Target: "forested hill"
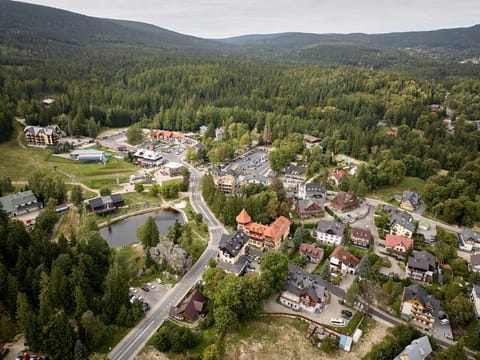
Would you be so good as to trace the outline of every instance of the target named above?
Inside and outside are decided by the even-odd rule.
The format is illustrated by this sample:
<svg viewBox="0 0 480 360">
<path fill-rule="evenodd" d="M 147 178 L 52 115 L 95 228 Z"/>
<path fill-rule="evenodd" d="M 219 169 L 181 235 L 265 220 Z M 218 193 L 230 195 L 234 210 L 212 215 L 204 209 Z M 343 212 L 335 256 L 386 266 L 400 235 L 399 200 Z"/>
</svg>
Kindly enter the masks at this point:
<svg viewBox="0 0 480 360">
<path fill-rule="evenodd" d="M 126 21 L 104 19 L 86 16 L 58 9 L 42 6 L 6 0 L 0 0 L 0 44 L 9 48 L 35 50 L 55 49 L 67 47 L 126 47 L 149 48 L 164 50 L 175 50 L 185 52 L 192 52 L 192 49 L 202 52 L 218 49 L 220 46 L 217 42 L 194 37 L 181 34 L 148 24 Z"/>
<path fill-rule="evenodd" d="M 383 54 L 395 54 L 391 51 L 407 51 L 402 55 L 426 55 L 443 61 L 462 61 L 480 57 L 480 24 L 466 28 L 444 29 L 432 31 L 377 34 L 322 34 L 300 33 L 259 34 L 242 36 L 219 40 L 225 43 L 244 47 L 250 51 L 262 54 L 273 53 L 281 53 L 285 56 L 319 58 L 323 53 L 338 52 L 355 57 L 355 53 L 361 56 L 368 54 L 376 55 Z"/>
</svg>

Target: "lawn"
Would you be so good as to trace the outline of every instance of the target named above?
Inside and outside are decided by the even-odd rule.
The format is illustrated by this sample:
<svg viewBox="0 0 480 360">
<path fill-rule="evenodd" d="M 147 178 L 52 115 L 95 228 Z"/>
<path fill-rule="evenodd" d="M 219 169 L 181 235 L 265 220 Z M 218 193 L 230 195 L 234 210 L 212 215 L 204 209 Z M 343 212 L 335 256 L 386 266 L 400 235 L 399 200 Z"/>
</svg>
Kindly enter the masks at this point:
<svg viewBox="0 0 480 360">
<path fill-rule="evenodd" d="M 63 158 L 52 155 L 51 149 L 42 149 L 30 147 L 25 148 L 20 146 L 15 140 L 0 144 L 0 176 L 8 176 L 14 181 L 26 181 L 30 175 L 36 171 L 41 170 L 51 173 L 59 173 L 65 176 L 66 181 L 82 182 L 89 187 L 98 189 L 107 186 L 115 186 L 118 178 L 120 182 L 128 182 L 129 176 L 139 169 L 134 165 L 118 159 L 110 158 L 106 165 L 100 164 L 86 164 Z"/>
<path fill-rule="evenodd" d="M 417 192 L 422 193 L 426 183 L 425 181 L 419 178 L 415 177 L 405 177 L 400 184 L 388 187 L 381 188 L 376 190 L 366 196 L 383 200 L 390 203 L 393 199 L 393 195 L 397 194 L 401 195 L 404 190 L 415 188 Z"/>
</svg>

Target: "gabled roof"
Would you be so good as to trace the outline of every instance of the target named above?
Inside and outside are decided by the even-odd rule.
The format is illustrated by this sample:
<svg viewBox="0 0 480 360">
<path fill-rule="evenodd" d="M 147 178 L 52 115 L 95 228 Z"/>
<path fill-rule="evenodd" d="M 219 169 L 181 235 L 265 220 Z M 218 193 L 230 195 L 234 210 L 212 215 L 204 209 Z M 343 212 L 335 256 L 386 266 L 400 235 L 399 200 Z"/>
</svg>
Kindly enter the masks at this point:
<svg viewBox="0 0 480 360">
<path fill-rule="evenodd" d="M 285 232 L 289 229 L 291 224 L 290 220 L 283 216 L 279 216 L 270 226 L 272 230 L 272 239 L 276 241 L 279 241 Z"/>
<path fill-rule="evenodd" d="M 253 221 L 252 220 L 252 219 L 244 207 L 242 210 L 236 218 L 236 222 L 240 224 L 247 224 Z"/>
<path fill-rule="evenodd" d="M 335 221 L 336 220 L 325 220 L 321 219 L 318 223 L 317 228 L 317 232 L 330 234 L 342 237 L 344 232 L 345 226 L 343 223 Z"/>
<path fill-rule="evenodd" d="M 241 250 L 247 243 L 249 239 L 247 235 L 241 230 L 239 230 L 231 234 L 223 234 L 220 241 L 219 245 L 219 249 L 225 252 L 226 251 L 232 257 L 237 256 Z"/>
<path fill-rule="evenodd" d="M 355 193 L 351 191 L 347 192 L 339 191 L 336 196 L 331 202 L 331 203 L 333 207 L 343 209 L 343 208 L 358 207 L 359 205 L 359 200 Z"/>
<path fill-rule="evenodd" d="M 286 280 L 283 290 L 299 296 L 309 295 L 313 299 L 315 303 L 324 298 L 325 294 L 326 287 L 323 285 L 323 281 L 319 275 L 315 275 L 304 271 L 297 267 L 289 265 L 290 273 Z"/>
<path fill-rule="evenodd" d="M 414 207 L 416 207 L 418 204 L 420 200 L 420 198 L 419 194 L 415 191 L 405 190 L 402 197 L 401 202 L 409 201 L 412 205 Z"/>
<path fill-rule="evenodd" d="M 372 240 L 372 233 L 369 231 L 371 230 L 355 227 L 354 226 L 351 230 L 351 238 L 358 239 Z"/>
<path fill-rule="evenodd" d="M 198 313 L 202 312 L 205 304 L 208 299 L 196 289 L 182 304 L 179 308 L 172 307 L 170 311 L 170 315 L 173 316 L 184 315 L 188 318 L 192 320 L 196 319 Z"/>
<path fill-rule="evenodd" d="M 426 251 L 416 251 L 414 250 L 412 255 L 409 258 L 407 265 L 408 267 L 422 270 L 427 271 L 434 270 L 435 266 L 435 256 L 430 253 Z"/>
<path fill-rule="evenodd" d="M 398 212 L 393 214 L 391 218 L 390 225 L 390 227 L 394 226 L 397 223 L 404 228 L 410 230 L 412 233 L 415 229 L 415 227 L 412 221 L 413 219 L 409 213 L 403 211 L 402 212 Z"/>
<path fill-rule="evenodd" d="M 480 264 L 480 253 L 476 253 L 478 254 L 472 254 L 470 257 L 470 264 L 473 266 L 479 266 Z"/>
<path fill-rule="evenodd" d="M 348 174 L 344 171 L 346 170 L 340 169 L 342 170 L 337 170 L 333 172 L 329 172 L 328 174 L 328 178 L 334 178 L 339 182 Z"/>
<path fill-rule="evenodd" d="M 337 246 L 332 252 L 330 256 L 330 258 L 335 258 L 342 262 L 345 265 L 351 268 L 354 268 L 359 264 L 360 260 L 349 252 L 347 249 L 342 246 Z"/>
<path fill-rule="evenodd" d="M 423 360 L 427 358 L 433 351 L 427 335 L 420 338 L 415 339 L 408 345 L 405 348 L 401 353 L 394 358 L 394 360 Z"/>
<path fill-rule="evenodd" d="M 407 251 L 413 244 L 413 240 L 408 238 L 403 237 L 398 235 L 387 234 L 386 237 L 385 243 L 385 247 L 389 248 L 393 248 L 398 245 L 401 244 Z"/>
<path fill-rule="evenodd" d="M 435 318 L 440 310 L 440 301 L 431 295 L 428 295 L 425 289 L 418 285 L 412 285 L 405 288 L 403 296 L 402 301 L 403 302 L 411 300 L 416 300 L 421 303 L 424 309 L 423 311 L 431 313 Z"/>
<path fill-rule="evenodd" d="M 304 200 L 299 200 L 297 201 L 298 205 L 298 208 L 300 213 L 304 213 L 311 205 L 316 204 L 322 211 L 324 208 L 324 201 L 320 199 L 314 199 L 316 198 L 312 199 Z"/>
<path fill-rule="evenodd" d="M 475 232 L 471 229 L 465 228 L 459 235 L 464 244 L 466 240 L 471 240 L 475 242 L 480 242 L 480 234 L 479 234 Z"/>
<path fill-rule="evenodd" d="M 302 243 L 300 246 L 299 250 L 300 254 L 310 256 L 308 257 L 316 259 L 321 260 L 323 257 L 325 252 L 323 248 L 319 247 L 314 244 Z"/>
<path fill-rule="evenodd" d="M 10 213 L 15 212 L 18 207 L 31 203 L 37 202 L 37 199 L 31 190 L 27 190 L 27 191 L 10 194 L 0 197 L 0 203 L 3 209 L 6 213 Z"/>
</svg>

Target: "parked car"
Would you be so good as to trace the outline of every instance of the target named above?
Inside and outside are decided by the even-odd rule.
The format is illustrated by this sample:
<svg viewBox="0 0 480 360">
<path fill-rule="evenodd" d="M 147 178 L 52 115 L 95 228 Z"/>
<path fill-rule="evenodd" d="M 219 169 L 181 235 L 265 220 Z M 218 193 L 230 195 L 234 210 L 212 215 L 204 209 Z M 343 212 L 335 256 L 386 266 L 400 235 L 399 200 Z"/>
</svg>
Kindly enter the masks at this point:
<svg viewBox="0 0 480 360">
<path fill-rule="evenodd" d="M 345 320 L 337 318 L 331 318 L 330 320 L 330 324 L 334 325 L 335 326 L 345 326 Z"/>
<path fill-rule="evenodd" d="M 133 293 L 137 293 L 137 290 L 135 288 L 131 287 L 129 288 L 129 292 Z"/>
<path fill-rule="evenodd" d="M 150 288 L 146 285 L 142 285 L 141 289 L 146 292 L 149 292 L 150 290 Z"/>
<path fill-rule="evenodd" d="M 342 310 L 341 313 L 342 317 L 347 318 L 345 319 L 350 319 L 353 315 L 351 311 L 347 310 Z"/>
<path fill-rule="evenodd" d="M 150 305 L 148 303 L 144 302 L 142 304 L 142 308 L 145 313 L 147 311 L 150 310 Z"/>
<path fill-rule="evenodd" d="M 158 278 L 157 277 L 156 281 L 158 284 L 162 284 L 163 283 L 162 279 Z"/>
<path fill-rule="evenodd" d="M 155 285 L 149 282 L 145 284 L 151 289 L 154 289 L 155 287 Z"/>
</svg>

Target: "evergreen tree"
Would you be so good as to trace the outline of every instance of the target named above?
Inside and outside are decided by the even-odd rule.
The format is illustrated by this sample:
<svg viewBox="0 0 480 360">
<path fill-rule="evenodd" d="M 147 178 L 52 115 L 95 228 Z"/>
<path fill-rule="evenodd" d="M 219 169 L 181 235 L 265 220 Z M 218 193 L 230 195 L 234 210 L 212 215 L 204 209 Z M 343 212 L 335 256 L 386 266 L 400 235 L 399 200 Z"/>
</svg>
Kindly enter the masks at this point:
<svg viewBox="0 0 480 360">
<path fill-rule="evenodd" d="M 364 279 L 367 278 L 370 271 L 370 264 L 368 256 L 368 254 L 367 254 L 363 256 L 358 266 L 357 267 L 356 272 L 360 279 Z"/>
<path fill-rule="evenodd" d="M 159 240 L 159 233 L 157 225 L 153 217 L 149 217 L 145 223 L 138 227 L 137 232 L 137 238 L 143 245 L 146 250 L 152 247 L 156 246 Z"/>
<path fill-rule="evenodd" d="M 327 259 L 322 266 L 319 274 L 321 278 L 327 281 L 330 281 L 331 275 L 330 264 L 328 260 L 329 259 Z"/>
</svg>

